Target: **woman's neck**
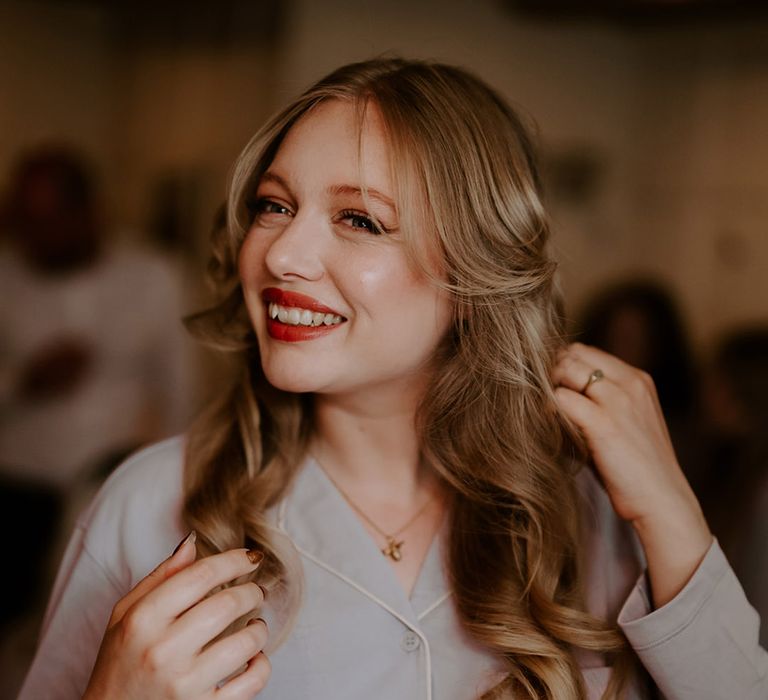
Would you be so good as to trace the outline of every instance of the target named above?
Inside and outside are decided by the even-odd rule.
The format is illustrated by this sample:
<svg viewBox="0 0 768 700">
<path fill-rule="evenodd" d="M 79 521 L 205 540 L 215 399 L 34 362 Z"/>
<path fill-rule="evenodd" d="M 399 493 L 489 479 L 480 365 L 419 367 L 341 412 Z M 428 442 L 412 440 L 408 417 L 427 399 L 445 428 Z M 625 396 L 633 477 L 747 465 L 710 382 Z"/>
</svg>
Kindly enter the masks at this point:
<svg viewBox="0 0 768 700">
<path fill-rule="evenodd" d="M 316 395 L 315 400 L 315 433 L 310 450 L 323 467 L 335 481 L 360 498 L 366 498 L 376 493 L 377 500 L 392 502 L 407 507 L 422 501 L 427 493 L 435 490 L 435 477 L 420 465 L 420 452 L 415 424 L 417 397 L 402 394 L 396 397 L 378 396 L 374 399 L 370 394 L 364 397 Z"/>
</svg>

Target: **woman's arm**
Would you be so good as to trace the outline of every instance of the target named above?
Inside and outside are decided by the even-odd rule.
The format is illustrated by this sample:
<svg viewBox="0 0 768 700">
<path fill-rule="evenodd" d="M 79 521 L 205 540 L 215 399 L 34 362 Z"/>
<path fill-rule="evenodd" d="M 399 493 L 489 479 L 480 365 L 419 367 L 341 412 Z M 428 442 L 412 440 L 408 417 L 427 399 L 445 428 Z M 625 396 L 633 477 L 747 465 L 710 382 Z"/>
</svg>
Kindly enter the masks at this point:
<svg viewBox="0 0 768 700">
<path fill-rule="evenodd" d="M 618 516 L 632 524 L 643 547 L 647 563 L 646 573 L 640 578 L 619 614 L 618 623 L 653 679 L 669 700 L 714 700 L 718 699 L 761 700 L 768 697 L 768 655 L 758 642 L 759 617 L 748 602 L 732 570 L 710 532 L 697 501 L 677 461 L 652 382 L 646 374 L 595 348 L 574 344 L 561 353 L 553 373 L 557 398 L 563 412 L 584 432 L 598 474 Z M 590 383 L 590 375 L 599 368 L 605 376 Z"/>
<path fill-rule="evenodd" d="M 122 594 L 109 575 L 84 546 L 85 529 L 78 524 L 71 538 L 58 573 L 43 624 L 39 646 L 19 696 L 19 700 L 36 700 L 40 698 L 63 700 L 82 697 L 112 608 Z"/>
<path fill-rule="evenodd" d="M 584 433 L 596 466 L 617 514 L 633 525 L 644 548 L 655 608 L 661 607 L 681 591 L 710 548 L 713 538 L 697 500 L 677 461 L 658 401 L 653 383 L 649 376 L 599 349 L 574 343 L 561 354 L 553 377 L 558 386 L 556 395 L 562 409 Z M 582 391 L 594 370 L 600 370 L 605 376 Z"/>
</svg>

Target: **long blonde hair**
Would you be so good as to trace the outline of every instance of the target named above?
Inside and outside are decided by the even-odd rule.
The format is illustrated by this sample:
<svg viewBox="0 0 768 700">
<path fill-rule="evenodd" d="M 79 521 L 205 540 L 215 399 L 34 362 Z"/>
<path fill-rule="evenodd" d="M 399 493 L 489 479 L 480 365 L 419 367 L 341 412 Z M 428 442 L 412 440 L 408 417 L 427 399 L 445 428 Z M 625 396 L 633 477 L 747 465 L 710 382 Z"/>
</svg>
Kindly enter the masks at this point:
<svg viewBox="0 0 768 700">
<path fill-rule="evenodd" d="M 299 571 L 267 520 L 265 510 L 281 500 L 305 456 L 312 427 L 311 397 L 279 391 L 265 380 L 237 273 L 237 256 L 251 221 L 247 203 L 290 127 L 322 100 L 339 99 L 357 104 L 361 121 L 371 101 L 378 107 L 387 136 L 404 244 L 424 273 L 451 293 L 454 324 L 437 352 L 436 370 L 416 416 L 423 456 L 449 486 L 452 500 L 447 569 L 461 623 L 472 638 L 506 662 L 507 675 L 481 698 L 585 698 L 585 692 L 574 649 L 592 650 L 624 659 L 628 645 L 616 626 L 585 613 L 579 503 L 575 482 L 577 458 L 583 456 L 577 436 L 557 411 L 549 375 L 554 355 L 563 342 L 560 302 L 554 281 L 555 265 L 547 253 L 549 226 L 540 199 L 532 145 L 521 120 L 495 92 L 464 70 L 440 64 L 381 58 L 342 67 L 314 85 L 256 134 L 236 162 L 229 193 L 226 225 L 216 229 L 210 270 L 218 291 L 217 304 L 189 320 L 196 335 L 234 355 L 239 371 L 231 388 L 190 430 L 185 469 L 184 520 L 196 530 L 203 555 L 241 546 L 256 546 L 267 553 L 259 580 L 283 592 L 289 614 L 299 606 Z M 425 258 L 424 231 L 431 233 L 440 257 L 438 274 Z M 617 697 L 626 671 L 614 675 L 607 696 Z"/>
</svg>

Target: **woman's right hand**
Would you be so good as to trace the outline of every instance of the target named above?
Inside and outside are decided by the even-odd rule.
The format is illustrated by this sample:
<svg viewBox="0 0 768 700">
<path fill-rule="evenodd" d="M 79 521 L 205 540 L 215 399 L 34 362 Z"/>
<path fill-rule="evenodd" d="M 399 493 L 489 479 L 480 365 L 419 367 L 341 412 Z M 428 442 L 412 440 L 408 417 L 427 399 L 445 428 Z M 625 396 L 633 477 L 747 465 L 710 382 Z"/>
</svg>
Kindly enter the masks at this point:
<svg viewBox="0 0 768 700">
<path fill-rule="evenodd" d="M 206 648 L 207 644 L 234 621 L 261 606 L 264 599 L 263 589 L 255 583 L 245 583 L 222 590 L 209 597 L 204 597 L 215 587 L 256 570 L 263 556 L 254 550 L 235 549 L 195 561 L 195 535 L 191 532 L 174 553 L 139 583 L 115 605 L 83 700 L 107 700 L 186 699 L 248 700 L 263 689 L 270 675 L 270 662 L 263 652 L 267 637 L 266 623 L 259 618 L 250 621 L 246 627 Z M 219 683 L 247 664 L 246 670 L 219 687 Z"/>
</svg>

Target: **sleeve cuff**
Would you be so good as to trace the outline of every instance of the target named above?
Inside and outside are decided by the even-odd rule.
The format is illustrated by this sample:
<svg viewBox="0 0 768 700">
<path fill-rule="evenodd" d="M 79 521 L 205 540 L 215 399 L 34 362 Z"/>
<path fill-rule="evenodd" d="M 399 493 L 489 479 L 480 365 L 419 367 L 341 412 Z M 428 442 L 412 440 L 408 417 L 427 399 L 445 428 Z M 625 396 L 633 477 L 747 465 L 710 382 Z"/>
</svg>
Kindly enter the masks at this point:
<svg viewBox="0 0 768 700">
<path fill-rule="evenodd" d="M 669 638 L 688 625 L 715 590 L 718 584 L 730 570 L 730 566 L 717 540 L 714 540 L 699 566 L 681 591 L 670 601 L 660 608 L 654 610 L 647 572 L 641 574 L 620 612 L 617 621 L 632 645 L 637 650 L 652 646 Z"/>
<path fill-rule="evenodd" d="M 760 617 L 750 605 L 739 582 L 715 538 L 700 565 L 677 596 L 660 608 L 653 610 L 647 577 L 644 573 L 638 580 L 620 612 L 617 621 L 640 660 L 664 695 L 679 700 L 700 700 L 704 698 L 736 698 L 750 700 L 768 697 L 768 654 L 760 647 L 758 639 Z"/>
</svg>

